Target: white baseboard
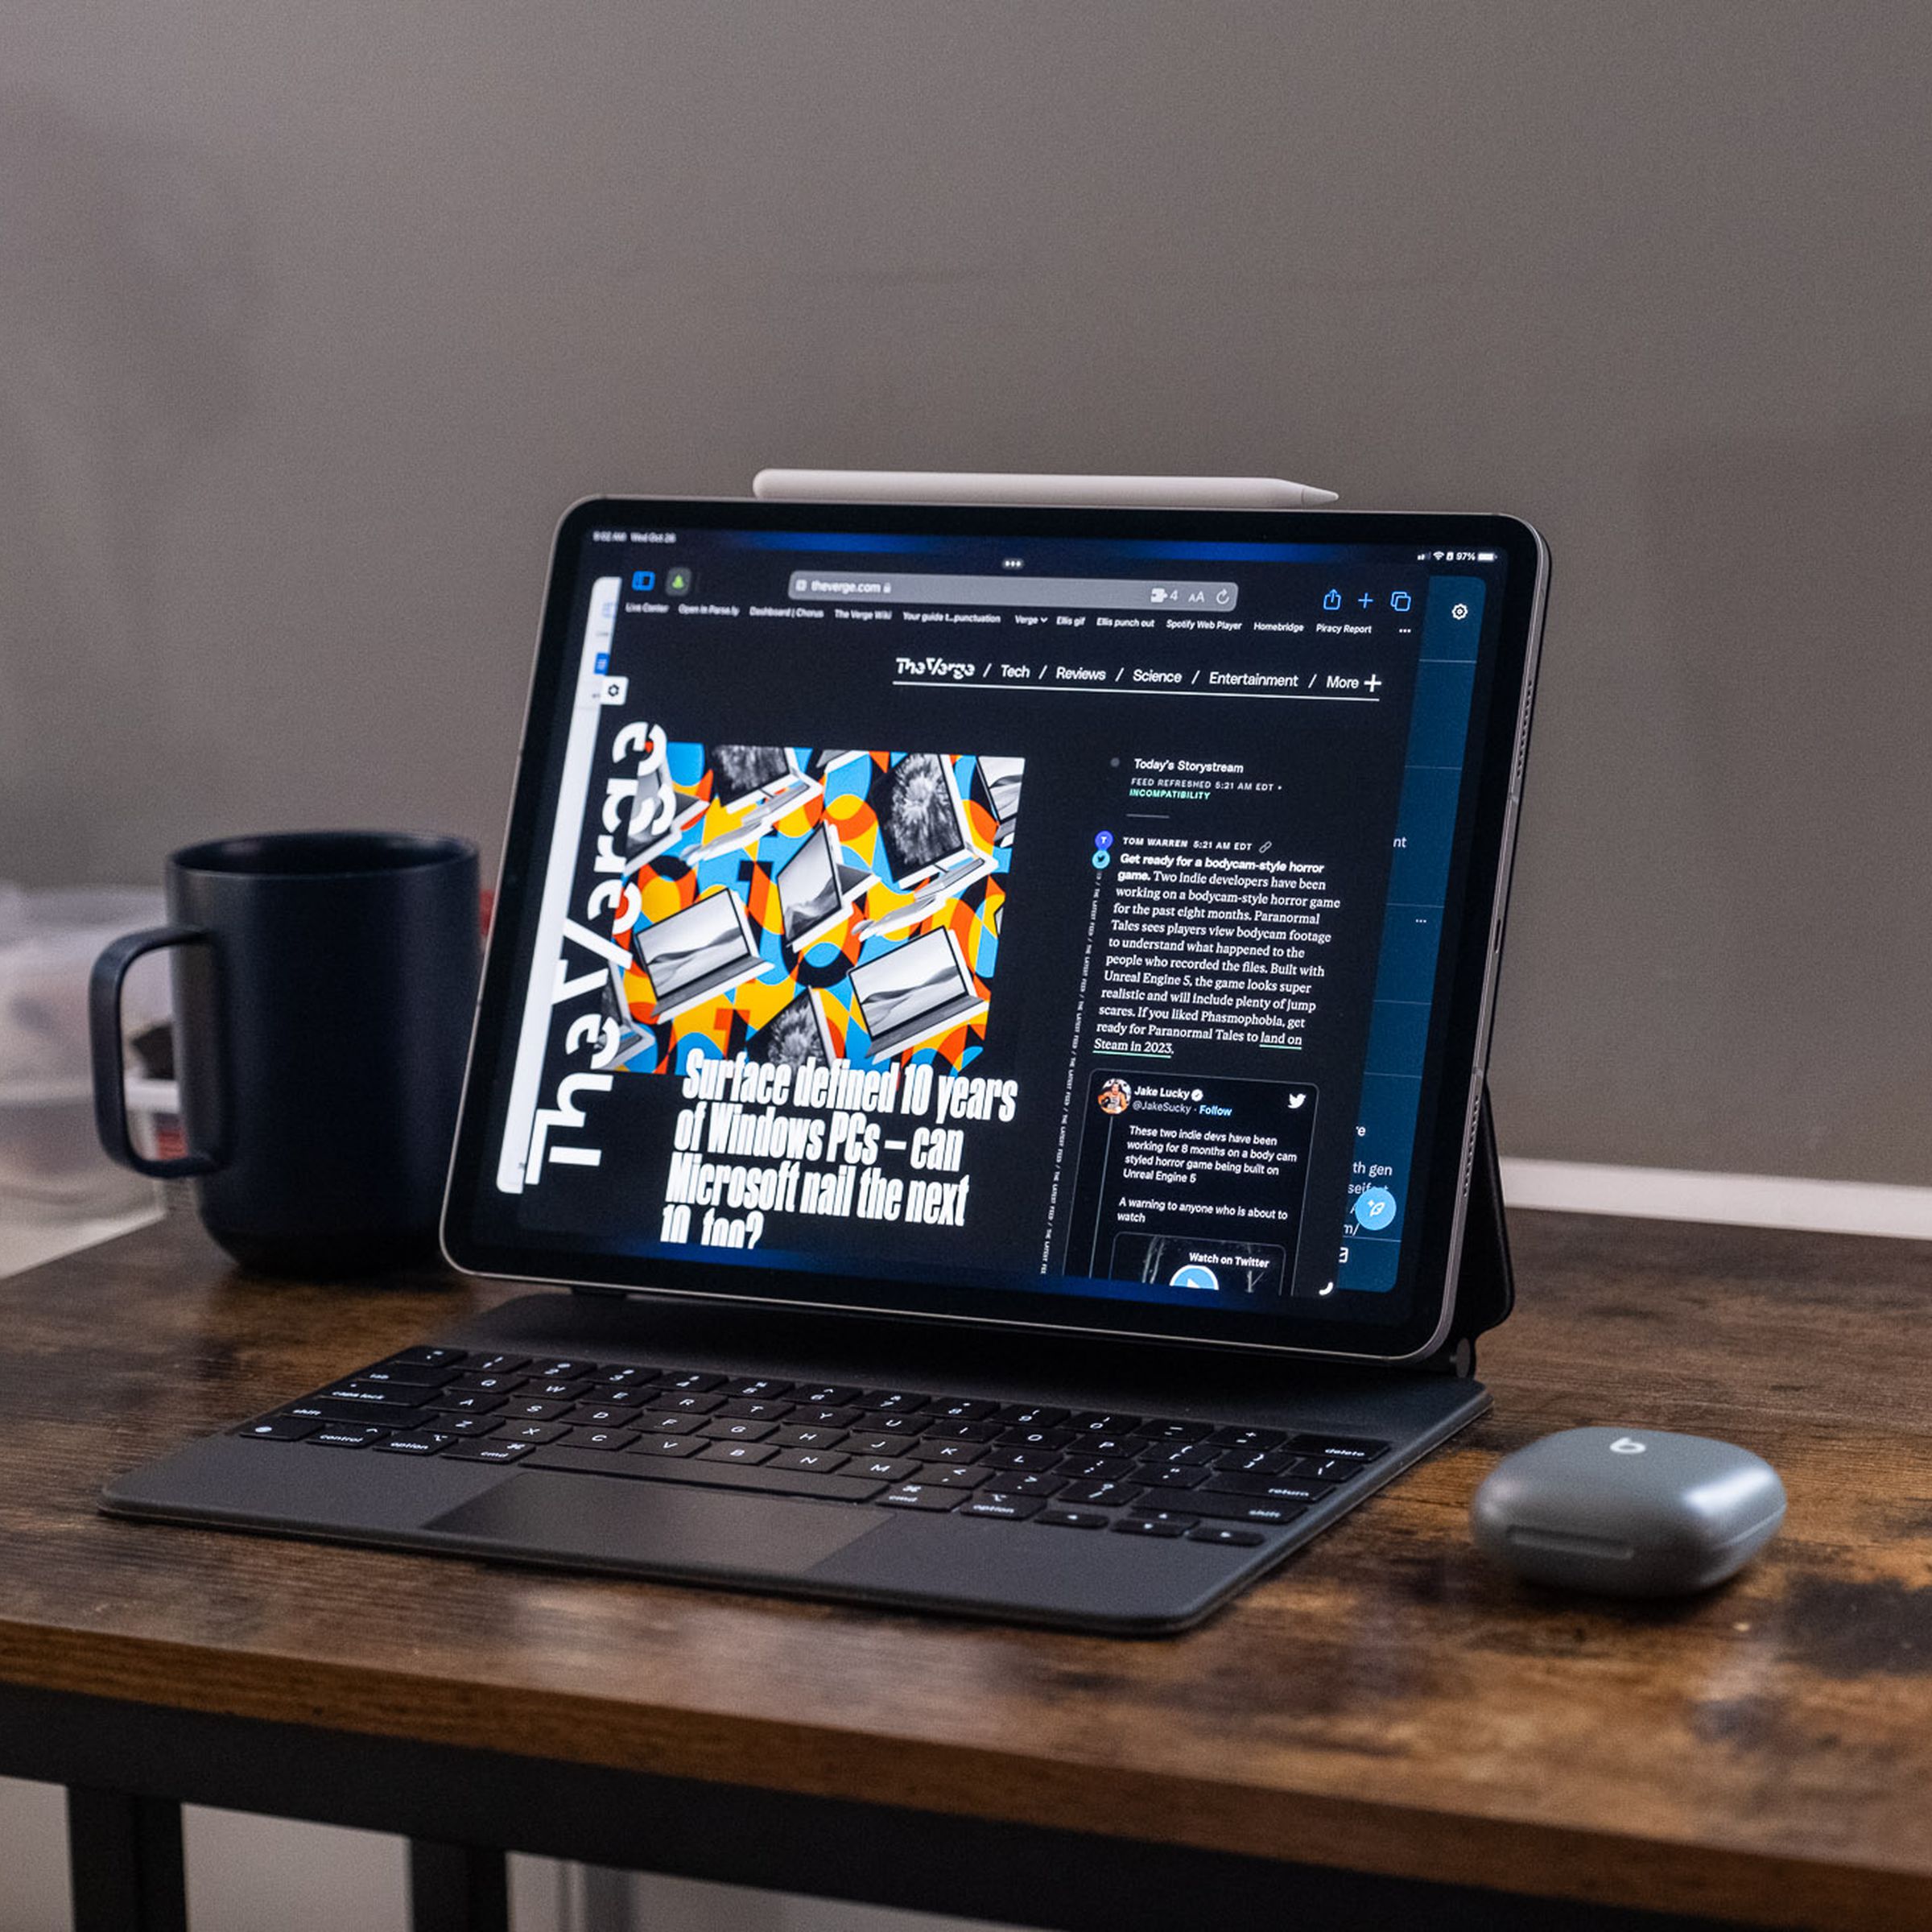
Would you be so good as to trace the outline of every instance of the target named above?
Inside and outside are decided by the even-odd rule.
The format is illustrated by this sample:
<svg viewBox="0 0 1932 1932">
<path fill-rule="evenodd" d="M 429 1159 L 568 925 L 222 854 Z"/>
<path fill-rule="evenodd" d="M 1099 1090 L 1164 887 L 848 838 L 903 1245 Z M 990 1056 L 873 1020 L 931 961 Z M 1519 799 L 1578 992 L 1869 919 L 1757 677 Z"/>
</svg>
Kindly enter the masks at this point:
<svg viewBox="0 0 1932 1932">
<path fill-rule="evenodd" d="M 1511 1206 L 1631 1216 L 1932 1240 L 1932 1187 L 1787 1177 L 1622 1166 L 1542 1159 L 1505 1158 L 1501 1163 L 1505 1200 Z"/>
</svg>

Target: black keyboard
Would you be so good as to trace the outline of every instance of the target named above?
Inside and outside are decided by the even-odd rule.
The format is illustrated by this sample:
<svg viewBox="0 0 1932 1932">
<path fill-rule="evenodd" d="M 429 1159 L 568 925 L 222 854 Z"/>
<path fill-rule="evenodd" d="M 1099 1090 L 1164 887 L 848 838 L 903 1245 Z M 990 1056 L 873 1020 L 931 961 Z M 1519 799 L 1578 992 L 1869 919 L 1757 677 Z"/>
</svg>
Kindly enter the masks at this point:
<svg viewBox="0 0 1932 1932">
<path fill-rule="evenodd" d="M 525 1356 L 430 1347 L 403 1350 L 237 1429 L 239 1436 L 406 1457 L 430 1456 L 651 1481 L 691 1484 L 1059 1528 L 1241 1546 L 1255 1545 L 1364 1474 L 1389 1451 L 1386 1443 L 1345 1436 L 1054 1407 L 916 1391 L 802 1382 L 698 1368 Z"/>
</svg>

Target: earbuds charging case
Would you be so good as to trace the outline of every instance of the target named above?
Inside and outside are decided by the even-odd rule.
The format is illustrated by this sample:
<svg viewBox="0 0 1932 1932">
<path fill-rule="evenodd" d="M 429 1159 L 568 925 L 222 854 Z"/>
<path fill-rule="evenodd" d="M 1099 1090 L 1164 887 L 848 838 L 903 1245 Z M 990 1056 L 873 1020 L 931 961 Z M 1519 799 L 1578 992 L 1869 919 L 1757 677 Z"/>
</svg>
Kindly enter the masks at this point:
<svg viewBox="0 0 1932 1932">
<path fill-rule="evenodd" d="M 1591 1427 L 1554 1433 L 1505 1458 L 1478 1488 L 1470 1515 L 1476 1542 L 1485 1553 L 1532 1581 L 1566 1588 L 1636 1596 L 1676 1596 L 1707 1589 L 1733 1575 L 1777 1533 L 1786 1511 L 1781 1479 L 1768 1463 L 1747 1450 L 1716 1439 L 1643 1428 Z"/>
</svg>

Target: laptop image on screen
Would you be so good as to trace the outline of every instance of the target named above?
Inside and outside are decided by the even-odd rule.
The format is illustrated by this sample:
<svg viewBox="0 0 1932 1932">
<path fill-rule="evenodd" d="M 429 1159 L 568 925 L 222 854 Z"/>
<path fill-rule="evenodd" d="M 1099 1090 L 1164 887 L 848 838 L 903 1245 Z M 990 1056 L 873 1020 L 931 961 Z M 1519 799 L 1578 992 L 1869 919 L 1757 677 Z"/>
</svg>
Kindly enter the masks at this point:
<svg viewBox="0 0 1932 1932">
<path fill-rule="evenodd" d="M 625 827 L 621 853 L 633 870 L 650 862 L 674 845 L 684 832 L 703 818 L 708 803 L 679 792 L 671 778 L 660 753 L 640 762 L 637 777 L 637 788 Z"/>
<path fill-rule="evenodd" d="M 766 969 L 744 909 L 737 897 L 726 888 L 705 894 L 691 905 L 651 925 L 638 927 L 632 936 L 632 951 L 652 983 L 652 1022 L 667 1019 L 762 973 Z"/>
<path fill-rule="evenodd" d="M 851 984 L 869 1038 L 870 1058 L 886 1059 L 987 1012 L 988 1002 L 968 971 L 956 939 L 950 929 L 942 927 L 899 946 L 852 969 Z"/>
<path fill-rule="evenodd" d="M 803 949 L 837 927 L 852 902 L 873 883 L 873 876 L 865 867 L 846 864 L 839 836 L 830 824 L 821 821 L 773 877 L 780 902 L 785 939 L 795 948 Z"/>
<path fill-rule="evenodd" d="M 897 761 L 873 789 L 881 852 L 893 883 L 902 890 L 931 887 L 952 892 L 969 876 L 980 876 L 991 867 L 972 845 L 947 759 L 932 753 L 914 753 Z"/>
<path fill-rule="evenodd" d="M 689 857 L 694 865 L 734 850 L 751 848 L 774 824 L 823 792 L 822 781 L 802 771 L 790 747 L 715 743 L 708 747 L 708 762 L 713 779 L 712 802 L 729 811 L 748 811 L 744 820 L 695 849 Z"/>
<path fill-rule="evenodd" d="M 440 1234 L 456 1269 L 529 1285 L 512 1299 L 483 1286 L 440 1332 L 360 1366 L 345 1349 L 328 1380 L 108 1478 L 109 1513 L 641 1579 L 1137 1636 L 1183 1629 L 1307 1546 L 1488 1409 L 1473 1343 L 1509 1312 L 1512 1290 L 1484 1079 L 1547 561 L 1536 532 L 1505 516 L 603 499 L 576 505 L 559 526 Z M 669 544 L 716 599 L 696 616 L 619 594 Z M 1351 636 L 1339 658 L 1319 613 L 1347 606 Z"/>
<path fill-rule="evenodd" d="M 992 815 L 996 825 L 995 845 L 1005 846 L 1012 844 L 1018 814 L 1024 761 L 1017 758 L 982 755 L 976 760 L 972 783 L 974 799 Z"/>
<path fill-rule="evenodd" d="M 745 1051 L 749 1059 L 762 1063 L 799 1066 L 815 1062 L 831 1063 L 836 1057 L 816 993 L 807 989 L 785 1006 L 746 1041 Z"/>
</svg>

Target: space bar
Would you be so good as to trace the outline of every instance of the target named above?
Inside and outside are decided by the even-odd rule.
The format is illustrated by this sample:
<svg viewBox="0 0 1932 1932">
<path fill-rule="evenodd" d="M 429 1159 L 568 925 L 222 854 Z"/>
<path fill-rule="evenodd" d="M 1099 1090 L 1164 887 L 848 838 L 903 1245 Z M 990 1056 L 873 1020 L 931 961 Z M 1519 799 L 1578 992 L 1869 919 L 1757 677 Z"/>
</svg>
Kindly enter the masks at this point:
<svg viewBox="0 0 1932 1932">
<path fill-rule="evenodd" d="M 740 1489 L 853 1502 L 867 1501 L 890 1486 L 881 1482 L 831 1475 L 768 1470 L 762 1467 L 541 1446 L 516 1465 L 523 1469 L 539 1468 Z"/>
</svg>

